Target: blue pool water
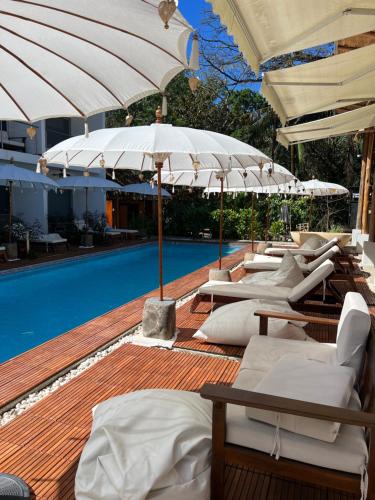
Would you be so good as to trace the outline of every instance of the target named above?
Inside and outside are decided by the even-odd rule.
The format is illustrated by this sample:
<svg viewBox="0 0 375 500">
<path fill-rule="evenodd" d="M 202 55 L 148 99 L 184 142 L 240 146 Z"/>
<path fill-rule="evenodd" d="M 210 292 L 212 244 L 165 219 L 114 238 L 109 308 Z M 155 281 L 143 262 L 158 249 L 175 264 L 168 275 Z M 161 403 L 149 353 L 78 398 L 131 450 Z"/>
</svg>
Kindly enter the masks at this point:
<svg viewBox="0 0 375 500">
<path fill-rule="evenodd" d="M 23 271 L 0 276 L 0 363 L 48 340 L 158 287 L 158 252 L 156 243 L 142 246 L 76 260 L 72 262 L 43 266 L 31 271 Z M 218 245 L 212 244 L 166 243 L 164 247 L 164 282 L 168 283 L 185 275 L 217 259 Z M 230 254 L 240 248 L 235 246 L 224 246 L 224 254 Z"/>
</svg>

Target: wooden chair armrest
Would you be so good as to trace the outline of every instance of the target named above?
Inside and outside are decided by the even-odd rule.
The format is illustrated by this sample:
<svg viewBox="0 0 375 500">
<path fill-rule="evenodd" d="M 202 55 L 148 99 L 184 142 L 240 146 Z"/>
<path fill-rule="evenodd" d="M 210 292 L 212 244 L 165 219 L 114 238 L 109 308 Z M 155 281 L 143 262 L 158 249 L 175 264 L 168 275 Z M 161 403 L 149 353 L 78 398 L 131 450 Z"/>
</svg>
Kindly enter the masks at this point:
<svg viewBox="0 0 375 500">
<path fill-rule="evenodd" d="M 205 384 L 202 388 L 200 392 L 201 397 L 212 401 L 217 404 L 231 404 L 271 411 L 336 422 L 351 425 L 375 428 L 375 413 L 361 411 L 324 405 L 264 394 L 256 392 L 242 390 L 216 384 Z"/>
<path fill-rule="evenodd" d="M 311 316 L 306 315 L 302 315 L 291 312 L 291 313 L 275 311 L 263 310 L 258 310 L 254 312 L 254 315 L 263 318 L 270 318 L 283 319 L 289 321 L 295 321 L 306 322 L 314 324 L 330 326 L 336 326 L 339 324 L 339 320 L 334 319 Z"/>
</svg>

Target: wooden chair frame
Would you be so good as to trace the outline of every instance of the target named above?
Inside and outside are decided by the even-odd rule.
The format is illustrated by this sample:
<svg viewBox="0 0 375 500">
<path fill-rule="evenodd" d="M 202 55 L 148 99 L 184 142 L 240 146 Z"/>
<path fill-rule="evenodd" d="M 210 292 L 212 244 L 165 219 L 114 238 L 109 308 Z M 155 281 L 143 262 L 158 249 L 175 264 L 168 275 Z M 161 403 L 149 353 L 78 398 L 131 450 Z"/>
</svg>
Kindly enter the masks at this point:
<svg viewBox="0 0 375 500">
<path fill-rule="evenodd" d="M 366 353 L 367 357 L 365 370 L 361 383 L 362 388 L 361 395 L 366 402 L 365 410 L 357 411 L 267 395 L 255 392 L 240 390 L 221 385 L 205 384 L 201 391 L 201 397 L 213 401 L 212 452 L 211 483 L 211 500 L 225 500 L 224 482 L 225 463 L 242 465 L 295 480 L 299 480 L 321 486 L 356 494 L 360 493 L 360 476 L 283 458 L 276 460 L 266 453 L 232 444 L 226 441 L 226 404 L 231 404 L 319 419 L 350 425 L 365 427 L 367 431 L 369 456 L 368 465 L 368 489 L 367 500 L 375 500 L 375 403 L 369 393 L 373 394 L 375 385 L 375 333 L 371 329 Z M 254 314 L 260 317 L 260 335 L 267 334 L 268 318 L 280 318 L 290 320 L 297 319 L 312 323 L 324 325 L 338 325 L 338 320 L 309 316 L 301 316 L 287 313 L 264 311 L 258 311 Z"/>
</svg>

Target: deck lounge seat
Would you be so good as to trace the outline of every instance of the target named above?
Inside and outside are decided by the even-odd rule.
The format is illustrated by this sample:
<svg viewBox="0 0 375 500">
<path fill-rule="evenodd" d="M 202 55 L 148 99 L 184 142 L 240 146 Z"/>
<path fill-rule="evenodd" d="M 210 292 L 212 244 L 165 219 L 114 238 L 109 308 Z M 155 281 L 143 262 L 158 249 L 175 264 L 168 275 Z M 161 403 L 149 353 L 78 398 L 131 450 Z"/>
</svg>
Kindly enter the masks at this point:
<svg viewBox="0 0 375 500">
<path fill-rule="evenodd" d="M 48 252 L 50 247 L 54 252 L 57 245 L 64 245 L 68 250 L 68 241 L 66 238 L 62 238 L 59 233 L 49 233 L 47 234 L 41 234 L 37 239 L 31 240 L 31 243 L 36 244 L 42 244 L 46 246 L 46 251 Z"/>
<path fill-rule="evenodd" d="M 336 488 L 358 493 L 362 490 L 365 499 L 366 481 L 366 467 L 369 456 L 363 422 L 368 420 L 375 423 L 371 415 L 361 411 L 361 402 L 355 390 L 355 381 L 361 377 L 370 325 L 370 315 L 366 304 L 361 294 L 349 292 L 346 297 L 338 325 L 336 344 L 320 344 L 258 336 L 252 337 L 243 357 L 238 375 L 231 390 L 222 386 L 208 385 L 203 387 L 200 395 L 227 407 L 219 413 L 217 407 L 213 414 L 213 465 L 211 486 L 216 499 L 221 500 L 223 464 L 221 458 L 229 453 L 232 462 L 300 480 L 302 474 L 309 480 L 310 471 L 312 483 Z M 292 359 L 298 360 L 297 367 L 314 363 L 317 371 L 321 367 L 341 377 L 342 369 L 351 370 L 354 378 L 348 377 L 346 386 L 341 387 L 343 398 L 347 390 L 347 404 L 322 406 L 329 392 L 335 389 L 338 378 L 330 380 L 318 372 L 316 377 L 308 377 L 303 381 L 304 373 L 297 378 Z M 333 425 L 340 431 L 325 439 L 308 436 L 311 430 L 318 434 Z M 280 386 L 297 387 L 301 384 L 301 397 L 280 394 Z M 299 426 L 291 430 L 284 430 L 282 419 L 300 419 Z M 259 421 L 259 413 L 269 413 L 268 419 L 274 415 L 277 425 Z M 341 412 L 346 412 L 347 419 L 354 425 L 340 424 Z M 305 384 L 309 395 L 313 393 L 317 401 L 303 399 Z M 281 314 L 263 311 L 258 314 L 279 318 Z M 321 318 L 306 317 L 306 321 L 321 321 Z M 274 370 L 275 392 L 270 387 Z M 259 388 L 267 386 L 266 379 L 268 383 L 267 393 L 261 393 Z M 225 432 L 220 433 L 223 417 L 225 421 Z M 288 365 L 291 365 L 290 376 L 295 378 L 288 379 Z M 316 419 L 319 423 L 315 428 L 311 419 Z M 342 479 L 341 472 L 352 474 Z M 283 363 L 283 374 L 277 371 Z M 276 453 L 279 459 L 269 456 Z M 291 314 L 280 317 L 292 318 Z M 329 412 L 332 418 L 325 418 Z M 304 419 L 307 427 L 302 426 Z M 322 469 L 330 469 L 325 473 Z"/>
<path fill-rule="evenodd" d="M 114 228 L 107 227 L 104 232 L 109 235 L 119 235 L 125 238 L 126 239 L 130 238 L 134 238 L 139 235 L 139 231 L 137 230 L 128 229 Z"/>
<path fill-rule="evenodd" d="M 253 261 L 244 261 L 243 267 L 247 272 L 270 271 L 274 271 L 278 270 L 282 261 L 282 257 L 255 254 Z M 340 249 L 336 244 L 318 257 L 308 262 L 297 258 L 296 260 L 298 265 L 303 273 L 310 273 L 318 267 L 322 263 L 327 260 L 334 260 L 340 253 Z"/>
<path fill-rule="evenodd" d="M 243 283 L 229 282 L 225 283 L 218 281 L 210 281 L 200 287 L 194 299 L 191 308 L 193 313 L 201 301 L 216 303 L 227 303 L 240 300 L 253 299 L 278 300 L 286 301 L 290 303 L 296 303 L 304 298 L 325 282 L 334 271 L 334 265 L 329 259 L 323 263 L 308 276 L 304 278 L 301 282 L 292 288 L 280 286 L 271 286 L 264 284 L 254 284 L 254 285 Z"/>
<path fill-rule="evenodd" d="M 315 238 L 309 238 L 302 246 L 296 249 L 290 248 L 282 248 L 270 247 L 265 250 L 265 255 L 282 256 L 284 255 L 286 251 L 290 251 L 294 255 L 301 255 L 310 258 L 317 258 L 338 243 L 338 238 L 334 238 L 326 242 L 321 242 L 320 246 L 316 246 L 318 240 Z M 311 241 L 309 241 L 313 239 L 314 243 L 313 245 Z"/>
</svg>

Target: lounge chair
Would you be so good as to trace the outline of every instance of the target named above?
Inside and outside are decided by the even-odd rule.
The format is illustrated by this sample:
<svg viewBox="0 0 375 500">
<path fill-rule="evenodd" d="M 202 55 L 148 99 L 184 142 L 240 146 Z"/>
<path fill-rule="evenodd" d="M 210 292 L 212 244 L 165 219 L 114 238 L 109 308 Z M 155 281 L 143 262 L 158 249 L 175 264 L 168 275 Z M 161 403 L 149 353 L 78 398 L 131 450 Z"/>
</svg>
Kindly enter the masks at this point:
<svg viewBox="0 0 375 500">
<path fill-rule="evenodd" d="M 265 255 L 279 256 L 283 256 L 286 251 L 290 251 L 294 255 L 301 255 L 307 258 L 315 259 L 323 254 L 338 243 L 338 238 L 334 238 L 315 248 L 309 247 L 309 240 L 306 241 L 305 244 L 298 248 L 285 248 L 269 247 L 264 251 Z"/>
<path fill-rule="evenodd" d="M 55 254 L 56 249 L 56 246 L 60 245 L 64 245 L 67 250 L 69 249 L 68 241 L 66 238 L 62 238 L 59 233 L 50 233 L 46 234 L 42 234 L 36 239 L 29 241 L 33 244 L 40 244 L 45 245 L 47 253 L 49 251 L 50 247 Z"/>
<path fill-rule="evenodd" d="M 126 239 L 131 239 L 136 237 L 139 235 L 139 231 L 137 230 L 128 229 L 112 228 L 108 226 L 105 229 L 105 234 L 111 236 L 116 235 L 116 236 L 120 235 L 120 236 L 125 238 Z"/>
<path fill-rule="evenodd" d="M 243 266 L 244 270 L 248 273 L 252 273 L 260 271 L 274 271 L 278 270 L 283 257 L 275 257 L 255 254 L 253 261 L 244 261 Z M 302 262 L 297 259 L 297 263 L 303 273 L 308 274 L 318 268 L 320 264 L 321 264 L 327 260 L 334 260 L 340 253 L 340 249 L 336 244 L 318 257 L 308 262 Z"/>
<path fill-rule="evenodd" d="M 341 315 L 340 321 L 329 319 L 304 316 L 305 321 L 325 325 L 337 325 L 337 344 L 323 344 L 271 338 L 263 335 L 252 337 L 245 352 L 236 381 L 231 388 L 226 386 L 206 384 L 201 391 L 201 397 L 213 401 L 211 492 L 211 499 L 224 500 L 225 463 L 238 464 L 263 472 L 312 483 L 316 486 L 344 491 L 365 498 L 368 477 L 367 500 L 375 500 L 375 401 L 373 397 L 375 385 L 375 339 L 373 330 L 368 337 L 371 323 L 367 305 L 359 293 L 347 293 Z M 346 392 L 346 403 L 341 405 L 327 403 L 328 394 L 336 395 L 336 384 L 342 373 L 348 374 L 347 369 L 351 370 L 353 377 L 348 384 Z M 266 320 L 273 317 L 288 319 L 296 319 L 292 314 L 265 312 L 258 312 L 260 317 Z M 306 370 L 313 366 L 317 376 L 309 377 L 310 373 L 300 368 L 288 367 L 289 360 L 302 366 L 306 363 Z M 314 435 L 328 429 L 336 428 L 330 440 Z M 262 392 L 258 387 L 264 387 L 266 381 L 274 380 L 274 386 Z M 280 364 L 284 366 L 283 376 L 276 378 L 280 373 Z M 290 395 L 297 387 L 300 397 Z M 328 371 L 334 374 L 333 378 L 323 376 Z M 361 387 L 360 399 L 355 387 Z M 276 459 L 272 456 L 277 449 Z"/>
<path fill-rule="evenodd" d="M 298 285 L 293 288 L 279 286 L 255 285 L 250 285 L 243 283 L 215 281 L 209 281 L 200 287 L 192 303 L 190 311 L 193 313 L 201 302 L 208 302 L 225 304 L 241 300 L 254 299 L 276 300 L 285 301 L 291 304 L 303 301 L 314 292 L 326 284 L 338 302 L 342 304 L 342 297 L 334 285 L 328 278 L 334 273 L 334 264 L 329 259 L 323 263 L 306 277 Z"/>
</svg>

